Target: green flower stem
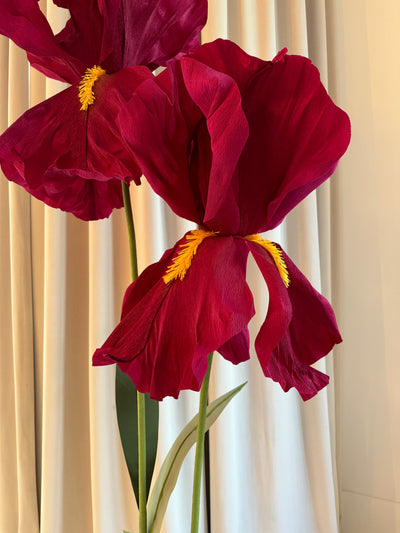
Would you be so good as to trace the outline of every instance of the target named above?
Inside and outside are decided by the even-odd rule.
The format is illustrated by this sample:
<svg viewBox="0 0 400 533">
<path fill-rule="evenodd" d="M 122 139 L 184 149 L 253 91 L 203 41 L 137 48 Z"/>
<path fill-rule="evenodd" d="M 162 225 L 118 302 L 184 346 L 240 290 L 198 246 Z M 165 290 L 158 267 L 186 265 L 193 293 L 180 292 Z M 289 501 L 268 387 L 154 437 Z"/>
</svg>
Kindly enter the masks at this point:
<svg viewBox="0 0 400 533">
<path fill-rule="evenodd" d="M 139 533 L 147 533 L 146 485 L 146 430 L 145 407 L 145 395 L 137 391 L 138 438 L 138 451 L 139 473 Z M 138 272 L 136 244 L 133 216 L 129 190 L 129 185 L 122 181 L 122 189 L 128 234 L 130 257 L 131 273 L 133 282 L 138 276 Z"/>
<path fill-rule="evenodd" d="M 135 281 L 138 276 L 137 254 L 136 247 L 136 241 L 134 225 L 132 209 L 129 190 L 129 185 L 122 181 L 122 189 L 125 212 L 127 228 L 128 232 L 128 237 L 130 257 L 130 261 L 132 281 Z"/>
<path fill-rule="evenodd" d="M 204 441 L 206 421 L 206 416 L 208 392 L 210 377 L 213 352 L 208 357 L 208 368 L 201 387 L 200 394 L 198 420 L 196 449 L 194 471 L 192 503 L 191 528 L 191 533 L 198 533 L 199 527 L 200 501 L 202 472 L 204 452 Z"/>
<path fill-rule="evenodd" d="M 138 451 L 139 473 L 139 533 L 147 533 L 147 510 L 146 505 L 147 501 L 146 484 L 146 429 L 145 406 L 145 395 L 137 391 L 137 402 L 138 424 Z"/>
</svg>

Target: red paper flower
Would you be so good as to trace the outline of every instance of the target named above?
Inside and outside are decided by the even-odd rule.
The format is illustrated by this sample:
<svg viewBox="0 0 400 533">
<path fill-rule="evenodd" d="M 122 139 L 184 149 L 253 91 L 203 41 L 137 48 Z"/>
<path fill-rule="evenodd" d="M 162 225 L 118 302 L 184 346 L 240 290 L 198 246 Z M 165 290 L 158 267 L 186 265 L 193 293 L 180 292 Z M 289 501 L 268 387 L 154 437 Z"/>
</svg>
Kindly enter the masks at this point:
<svg viewBox="0 0 400 533">
<path fill-rule="evenodd" d="M 71 17 L 62 31 L 54 35 L 36 0 L 0 0 L 0 32 L 14 40 L 17 45 L 26 50 L 31 64 L 49 77 L 67 82 L 72 86 L 28 111 L 0 137 L 0 163 L 7 178 L 21 185 L 30 193 L 49 205 L 68 211 L 85 220 L 107 217 L 113 209 L 123 206 L 120 180 L 140 182 L 140 172 L 133 156 L 127 149 L 115 124 L 115 119 L 121 107 L 130 97 L 138 84 L 152 75 L 149 69 L 165 64 L 167 60 L 191 49 L 198 42 L 197 35 L 206 20 L 207 0 L 152 0 L 144 2 L 137 0 L 96 0 L 84 1 L 58 0 L 53 3 L 70 10 Z"/>
<path fill-rule="evenodd" d="M 158 400 L 167 395 L 177 396 L 181 389 L 199 389 L 207 367 L 207 354 L 216 349 L 228 360 L 236 364 L 249 358 L 248 322 L 254 314 L 253 299 L 245 278 L 247 255 L 252 253 L 268 286 L 269 304 L 267 315 L 255 341 L 255 348 L 264 374 L 279 382 L 285 391 L 295 386 L 304 400 L 310 398 L 328 383 L 329 378 L 309 365 L 328 353 L 341 339 L 332 309 L 326 299 L 315 290 L 278 245 L 262 239 L 257 233 L 274 228 L 296 204 L 331 175 L 350 142 L 350 125 L 347 115 L 334 105 L 320 82 L 318 71 L 307 58 L 280 53 L 271 63 L 251 57 L 231 42 L 217 41 L 195 50 L 191 55 L 170 63 L 167 70 L 155 79 L 144 81 L 128 104 L 129 117 L 121 125 L 127 141 L 144 174 L 156 192 L 164 198 L 176 213 L 199 224 L 201 229 L 187 234 L 155 264 L 151 265 L 126 291 L 121 321 L 102 347 L 94 353 L 94 365 L 117 363 L 124 372 L 128 373 L 139 390 Z"/>
</svg>

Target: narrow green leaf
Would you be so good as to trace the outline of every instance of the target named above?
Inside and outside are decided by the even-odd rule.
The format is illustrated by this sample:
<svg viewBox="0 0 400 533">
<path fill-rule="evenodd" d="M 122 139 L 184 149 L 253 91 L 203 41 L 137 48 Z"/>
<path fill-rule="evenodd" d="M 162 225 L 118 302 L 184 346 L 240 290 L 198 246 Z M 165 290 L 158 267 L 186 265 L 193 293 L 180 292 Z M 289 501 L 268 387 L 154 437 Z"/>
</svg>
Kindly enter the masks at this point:
<svg viewBox="0 0 400 533">
<path fill-rule="evenodd" d="M 128 375 L 122 372 L 117 365 L 116 374 L 116 402 L 118 425 L 123 449 L 127 466 L 137 503 L 139 499 L 138 478 L 138 442 L 137 419 L 137 390 Z M 147 442 L 146 465 L 146 480 L 147 498 L 148 496 L 157 452 L 158 436 L 159 402 L 150 399 L 146 393 L 145 407 L 146 411 L 146 436 Z"/>
<path fill-rule="evenodd" d="M 166 511 L 169 499 L 176 484 L 183 461 L 190 449 L 196 441 L 198 415 L 196 415 L 185 427 L 175 441 L 163 463 L 156 481 L 149 498 L 148 507 L 148 529 L 149 533 L 160 533 L 162 522 Z M 233 397 L 243 388 L 246 383 L 242 384 L 212 402 L 207 408 L 206 431 L 214 423 Z"/>
</svg>

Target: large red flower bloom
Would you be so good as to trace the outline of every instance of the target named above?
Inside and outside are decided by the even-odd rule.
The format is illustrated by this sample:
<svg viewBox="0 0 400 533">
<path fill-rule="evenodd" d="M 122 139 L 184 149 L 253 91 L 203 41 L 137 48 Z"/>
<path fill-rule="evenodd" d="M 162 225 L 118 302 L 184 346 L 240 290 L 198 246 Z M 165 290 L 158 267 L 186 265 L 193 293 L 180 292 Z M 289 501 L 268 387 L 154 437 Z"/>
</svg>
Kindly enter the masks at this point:
<svg viewBox="0 0 400 533">
<path fill-rule="evenodd" d="M 207 366 L 207 354 L 215 349 L 235 364 L 249 358 L 248 322 L 254 313 L 252 296 L 245 279 L 247 255 L 252 253 L 268 286 L 269 304 L 267 315 L 255 341 L 255 348 L 264 374 L 279 382 L 285 391 L 294 386 L 306 400 L 328 383 L 328 378 L 310 365 L 328 353 L 341 339 L 332 309 L 326 299 L 318 293 L 278 246 L 261 238 L 257 233 L 274 228 L 296 204 L 331 175 L 350 141 L 350 125 L 347 115 L 334 105 L 320 82 L 318 71 L 307 58 L 280 53 L 271 63 L 247 55 L 230 41 L 217 41 L 199 48 L 190 55 L 170 63 L 166 71 L 156 78 L 142 83 L 131 100 L 121 125 L 127 142 L 150 184 L 178 214 L 197 223 L 202 228 L 186 235 L 155 264 L 151 266 L 128 288 L 124 302 L 121 321 L 102 347 L 95 352 L 93 362 L 97 365 L 117 362 L 121 369 L 130 375 L 137 388 L 156 399 L 169 395 L 177 396 L 181 389 L 199 389 Z"/>
<path fill-rule="evenodd" d="M 21 185 L 32 194 L 49 205 L 68 211 L 85 220 L 107 217 L 114 207 L 122 207 L 121 180 L 139 182 L 140 172 L 133 156 L 127 149 L 115 124 L 115 119 L 121 107 L 131 96 L 138 83 L 153 75 L 150 70 L 197 45 L 197 36 L 206 19 L 207 0 L 152 0 L 144 2 L 137 0 L 58 0 L 53 2 L 58 6 L 69 9 L 71 17 L 62 31 L 54 35 L 36 0 L 0 0 L 0 33 L 9 37 L 28 53 L 28 58 L 33 66 L 50 77 L 67 82 L 72 86 L 28 111 L 0 137 L 0 163 L 7 178 Z"/>
</svg>

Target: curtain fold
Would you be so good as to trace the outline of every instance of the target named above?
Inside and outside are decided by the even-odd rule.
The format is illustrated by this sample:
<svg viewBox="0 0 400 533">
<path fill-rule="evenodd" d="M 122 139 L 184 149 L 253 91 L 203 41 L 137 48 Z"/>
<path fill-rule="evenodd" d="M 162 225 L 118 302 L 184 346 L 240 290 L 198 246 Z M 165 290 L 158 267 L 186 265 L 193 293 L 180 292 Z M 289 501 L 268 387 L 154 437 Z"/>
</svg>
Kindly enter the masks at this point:
<svg viewBox="0 0 400 533">
<path fill-rule="evenodd" d="M 9 263 L 8 285 L 2 294 L 9 297 L 8 317 L 4 322 L 10 329 L 1 336 L 7 339 L 3 345 L 8 349 L 1 356 L 6 367 L 3 376 L 7 378 L 6 389 L 8 393 L 2 406 L 3 427 L 5 431 L 5 448 L 12 458 L 5 458 L 2 462 L 6 475 L 2 476 L 1 498 L 5 505 L 14 507 L 14 515 L 10 515 L 7 507 L 3 513 L 5 525 L 17 531 L 35 531 L 38 527 L 38 514 L 36 476 L 36 467 L 34 395 L 35 393 L 34 368 L 31 258 L 30 227 L 30 199 L 24 192 L 12 184 L 2 188 L 5 194 L 8 187 L 8 206 L 2 214 L 9 217 L 8 225 L 2 224 L 4 230 L 8 226 L 9 234 L 8 238 L 3 232 L 4 241 L 9 244 L 9 249 L 5 256 Z M 10 121 L 14 120 L 28 105 L 27 63 L 25 54 L 10 42 L 8 48 L 8 116 Z"/>
<path fill-rule="evenodd" d="M 2 299 L 0 327 L 2 340 L 0 406 L 2 427 L 8 428 L 0 437 L 0 530 L 22 533 L 111 533 L 137 530 L 137 510 L 121 450 L 115 416 L 114 367 L 91 368 L 91 353 L 104 341 L 118 320 L 124 291 L 130 282 L 128 248 L 123 211 L 113 213 L 109 220 L 87 223 L 43 205 L 3 178 L 0 183 L 1 279 Z M 216 533 L 237 533 L 245 531 L 280 533 L 338 533 L 332 396 L 334 387 L 304 405 L 294 390 L 284 395 L 279 386 L 264 378 L 254 351 L 249 362 L 236 367 L 215 355 L 209 400 L 248 380 L 245 389 L 234 399 L 210 433 L 211 477 L 211 530 Z M 289 53 L 309 55 L 321 71 L 323 82 L 328 83 L 325 1 L 219 0 L 209 4 L 209 21 L 202 35 L 202 43 L 220 37 L 231 38 L 250 53 L 270 60 L 280 48 L 289 47 Z M 330 295 L 330 188 L 326 185 L 300 205 L 281 226 L 267 236 L 281 244 L 314 285 Z M 177 218 L 144 181 L 140 187 L 131 186 L 140 272 L 193 226 Z M 8 83 L 1 79 L 0 117 L 2 130 L 28 107 L 55 93 L 60 86 L 28 68 L 24 53 L 2 37 L 0 41 L 0 60 L 4 72 L 9 71 Z M 197 410 L 198 394 L 184 391 L 179 400 L 165 399 L 160 406 L 160 437 L 158 466 L 178 433 Z M 192 452 L 185 462 L 167 516 L 163 533 L 185 533 L 189 532 L 193 458 Z M 253 339 L 266 315 L 269 294 L 256 266 L 249 260 L 248 278 L 255 297 L 257 313 L 250 326 Z M 54 28 L 61 29 L 66 14 L 49 1 L 41 3 Z M 206 533 L 204 502 L 201 515 L 201 532 Z M 324 371 L 331 366 L 330 357 L 317 366 Z"/>
</svg>

